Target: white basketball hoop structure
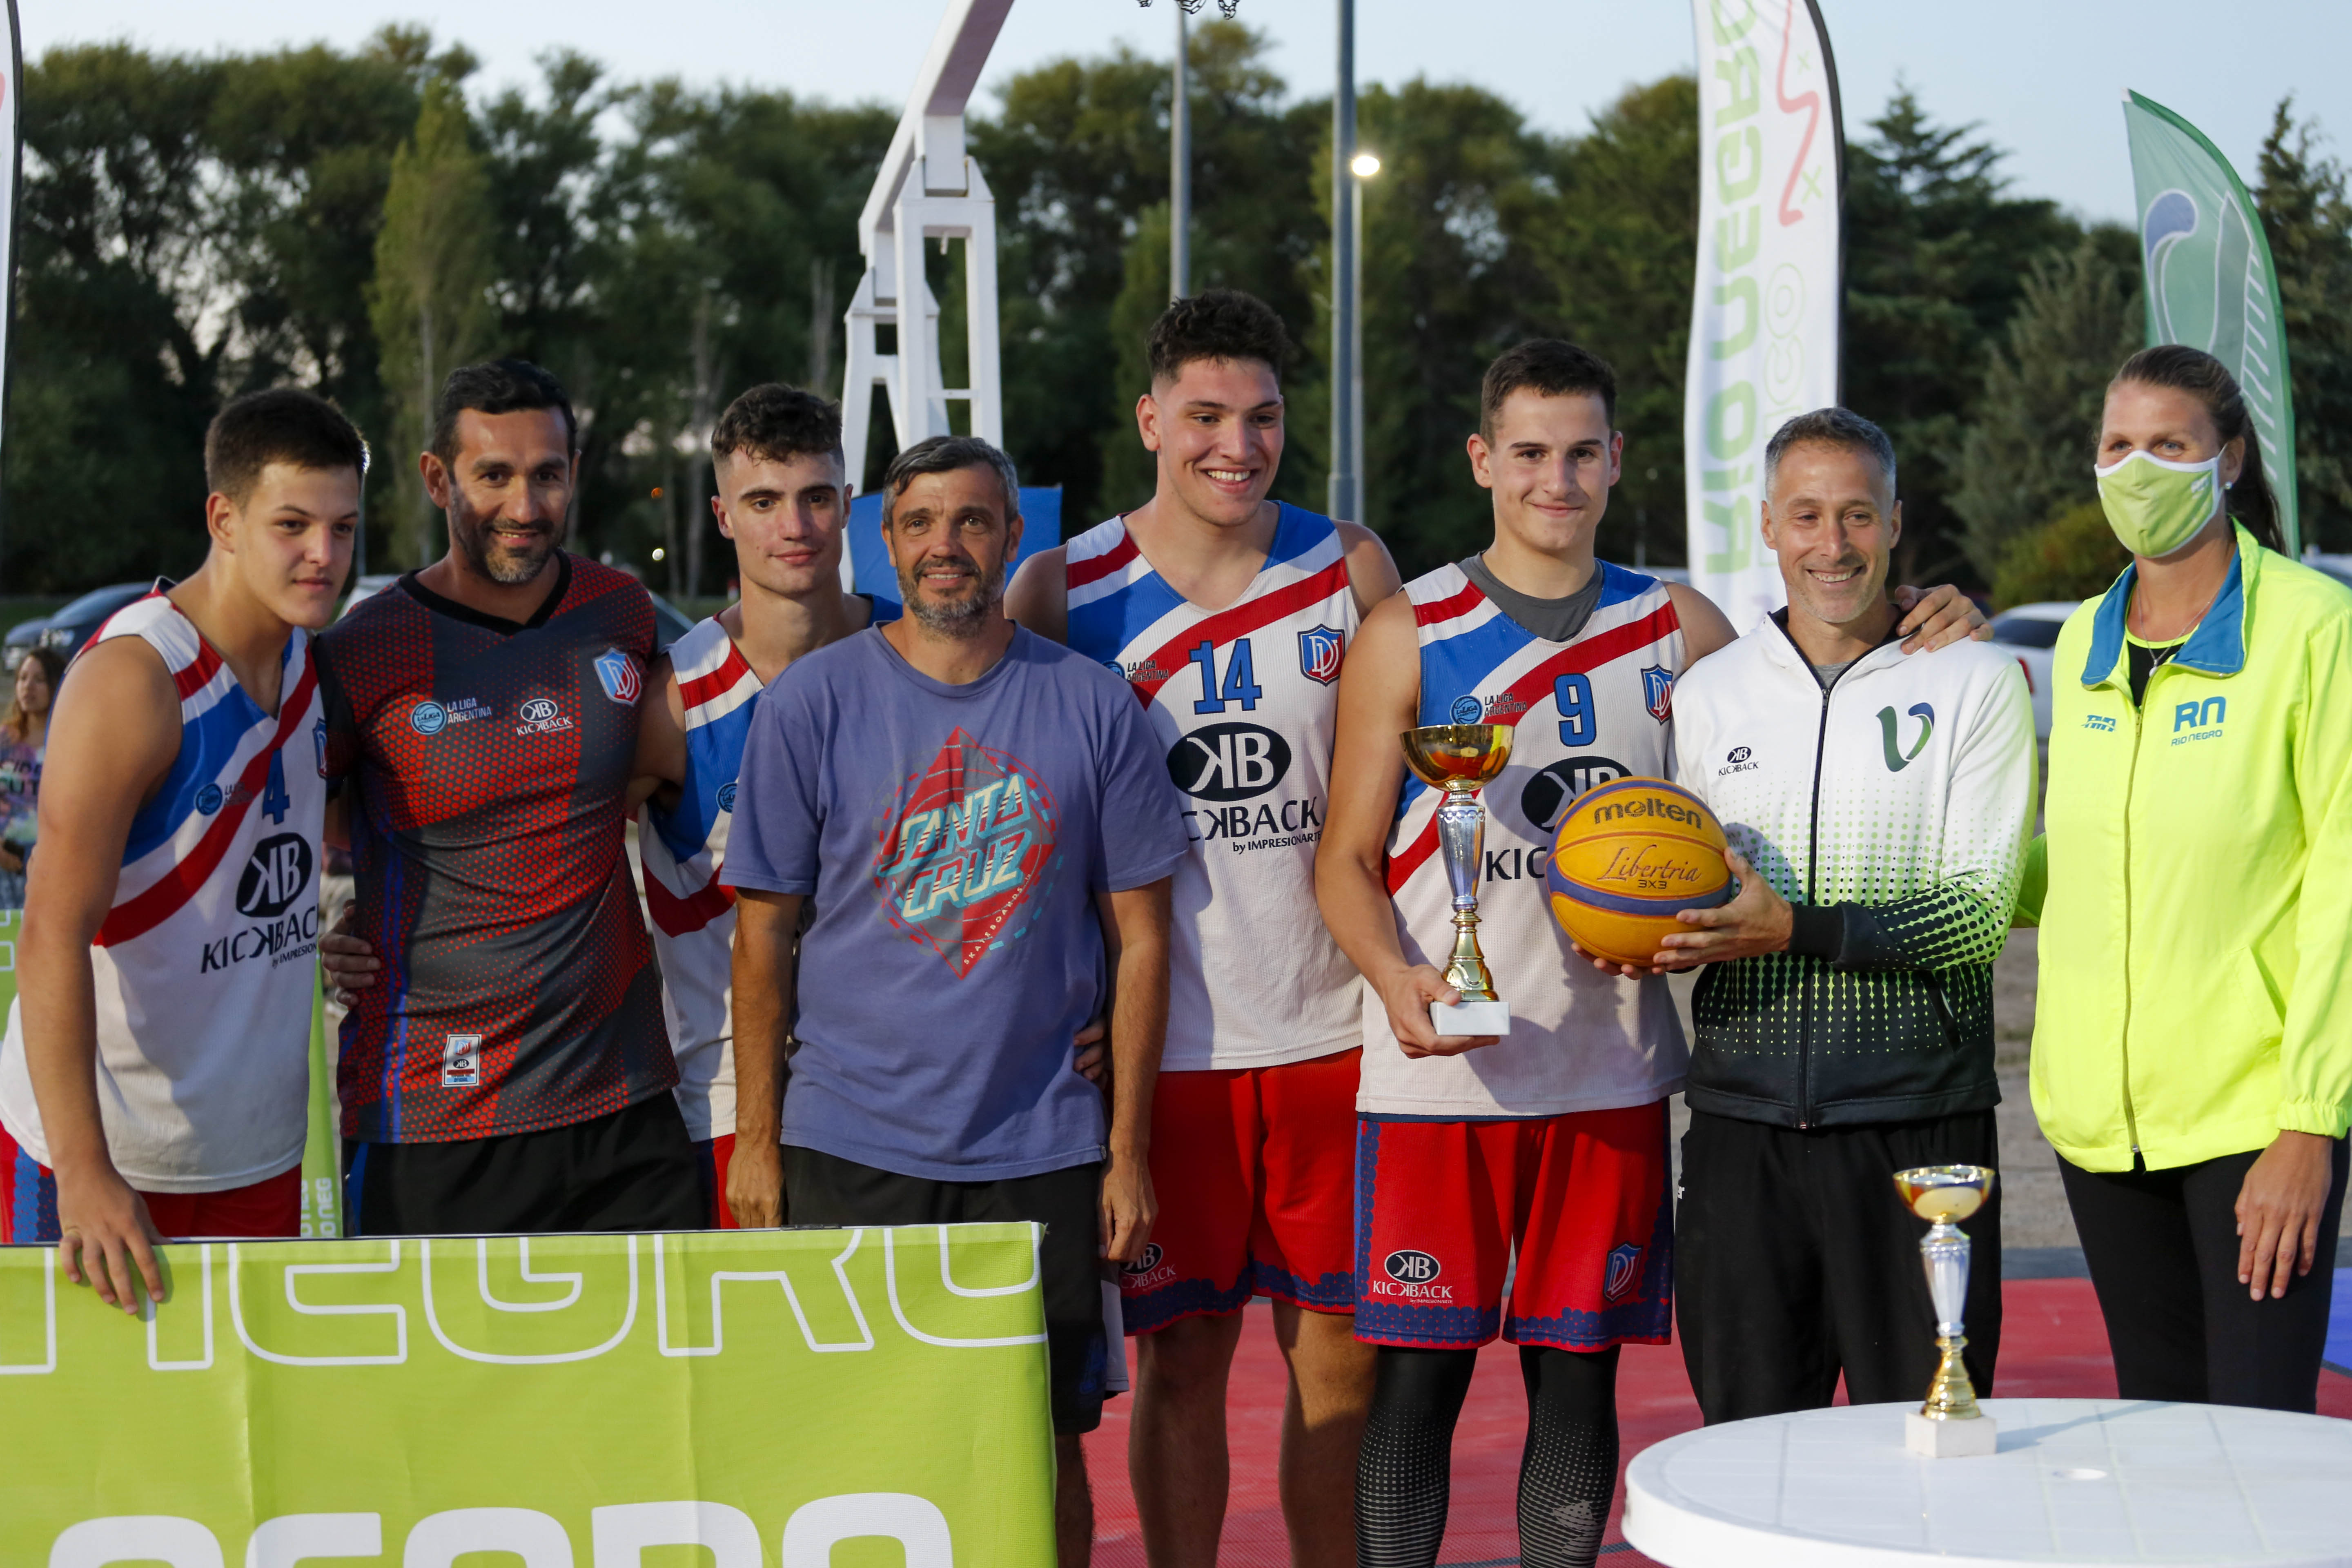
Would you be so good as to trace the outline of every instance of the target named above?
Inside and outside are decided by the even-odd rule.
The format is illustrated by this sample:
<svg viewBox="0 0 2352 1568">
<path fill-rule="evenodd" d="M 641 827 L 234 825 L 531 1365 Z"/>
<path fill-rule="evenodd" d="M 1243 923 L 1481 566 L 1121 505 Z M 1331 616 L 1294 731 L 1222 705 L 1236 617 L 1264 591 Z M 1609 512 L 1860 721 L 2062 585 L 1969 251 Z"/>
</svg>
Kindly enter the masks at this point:
<svg viewBox="0 0 2352 1568">
<path fill-rule="evenodd" d="M 950 0 L 859 220 L 859 240 L 866 266 L 848 309 L 843 395 L 844 441 L 854 483 L 862 474 L 869 431 L 873 387 L 885 387 L 893 429 L 893 452 L 932 436 L 950 434 L 950 402 L 967 403 L 970 433 L 1003 445 L 995 223 L 992 195 L 965 145 L 965 108 L 1013 0 Z M 960 389 L 945 385 L 940 350 L 939 305 L 924 277 L 923 246 L 931 239 L 964 241 L 969 385 Z M 879 331 L 886 323 L 895 329 L 895 353 L 882 353 Z"/>
<path fill-rule="evenodd" d="M 965 402 L 970 433 L 1003 446 L 994 205 L 989 187 L 965 144 L 965 110 L 1013 0 L 950 0 L 859 219 L 859 242 L 866 266 L 847 309 L 843 391 L 844 446 L 853 483 L 862 479 L 871 426 L 872 390 L 885 388 L 891 420 L 893 453 L 930 437 L 952 433 L 948 405 Z M 940 350 L 940 307 L 924 277 L 923 246 L 932 240 L 961 239 L 965 247 L 968 384 L 961 389 L 946 386 Z M 894 331 L 893 353 L 882 353 L 879 330 L 887 324 Z M 1217 0 L 1223 16 L 1234 16 L 1239 0 Z M 1205 0 L 1178 0 L 1185 13 L 1196 12 Z M 844 584 L 851 581 L 850 553 L 843 552 Z"/>
</svg>

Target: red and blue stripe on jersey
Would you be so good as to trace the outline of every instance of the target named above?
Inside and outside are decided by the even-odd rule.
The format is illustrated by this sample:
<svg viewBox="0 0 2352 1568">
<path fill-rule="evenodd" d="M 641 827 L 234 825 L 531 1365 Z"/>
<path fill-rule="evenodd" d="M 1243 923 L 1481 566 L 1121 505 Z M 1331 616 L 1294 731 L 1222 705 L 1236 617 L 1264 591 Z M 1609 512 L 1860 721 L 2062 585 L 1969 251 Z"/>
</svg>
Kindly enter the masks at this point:
<svg viewBox="0 0 2352 1568">
<path fill-rule="evenodd" d="M 1496 671 L 1542 640 L 1502 612 L 1466 577 L 1459 591 L 1435 602 L 1414 605 L 1416 626 L 1420 628 L 1421 694 L 1417 723 L 1425 727 L 1473 721 L 1517 725 L 1521 716 L 1552 698 L 1559 710 L 1552 716 L 1568 728 L 1577 723 L 1576 704 L 1557 705 L 1564 679 L 1589 673 L 1664 638 L 1680 626 L 1671 601 L 1662 601 L 1651 613 L 1587 632 L 1544 658 L 1514 676 L 1503 693 L 1507 702 L 1473 719 L 1454 712 L 1454 705 L 1491 682 Z M 1605 622 L 1615 608 L 1657 590 L 1656 579 L 1608 563 L 1595 563 L 1604 583 L 1591 618 Z M 1397 891 L 1436 848 L 1434 817 L 1390 859 L 1387 885 Z M 1402 819 L 1431 787 L 1408 772 L 1400 796 L 1397 815 Z"/>
<path fill-rule="evenodd" d="M 357 884 L 354 929 L 378 951 L 385 969 L 344 1022 L 339 1077 L 346 1138 L 381 1142 L 449 1142 L 541 1130 L 608 1115 L 672 1088 L 677 1073 L 660 1012 L 659 984 L 622 846 L 643 676 L 655 649 L 651 602 L 634 579 L 576 555 L 558 554 L 549 600 L 527 625 L 499 621 L 430 594 L 411 576 L 363 603 L 320 639 L 329 710 L 324 769 L 355 788 L 349 817 Z"/>
<path fill-rule="evenodd" d="M 1202 643 L 1223 646 L 1350 587 L 1343 552 L 1333 549 L 1324 568 L 1271 591 L 1246 597 L 1225 611 L 1199 620 L 1180 615 L 1189 605 L 1144 559 L 1132 533 L 1121 529 L 1117 544 L 1099 555 L 1067 561 L 1065 582 L 1069 596 L 1066 639 L 1068 647 L 1108 666 L 1128 679 L 1143 703 L 1151 703 L 1165 682 L 1192 667 L 1192 650 Z M 1261 575 L 1319 551 L 1337 532 L 1331 519 L 1279 502 L 1278 521 Z M 1119 654 L 1156 624 L 1177 615 L 1169 640 L 1139 660 L 1120 661 Z"/>
<path fill-rule="evenodd" d="M 215 873 L 255 805 L 278 825 L 289 813 L 283 750 L 306 721 L 317 722 L 311 701 L 318 684 L 307 632 L 293 630 L 282 656 L 278 715 L 266 714 L 243 689 L 218 654 L 159 588 L 115 614 L 91 640 L 90 647 L 121 635 L 142 637 L 164 658 L 181 701 L 181 748 L 162 786 L 134 815 L 126 841 L 115 900 L 94 940 L 100 947 L 126 943 L 174 916 Z"/>
</svg>

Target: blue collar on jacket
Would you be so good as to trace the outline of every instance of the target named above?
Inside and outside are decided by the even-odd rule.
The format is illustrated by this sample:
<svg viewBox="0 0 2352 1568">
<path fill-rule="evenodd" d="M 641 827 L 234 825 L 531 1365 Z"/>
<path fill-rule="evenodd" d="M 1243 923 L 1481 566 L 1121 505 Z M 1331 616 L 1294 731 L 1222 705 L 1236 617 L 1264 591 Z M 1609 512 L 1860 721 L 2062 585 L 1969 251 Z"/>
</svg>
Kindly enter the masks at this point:
<svg viewBox="0 0 2352 1568">
<path fill-rule="evenodd" d="M 2170 663 L 2214 676 L 2233 676 L 2245 665 L 2246 561 L 2251 540 L 2241 524 L 2236 526 L 2239 552 L 2219 595 Z M 2126 611 L 2137 571 L 2134 561 L 2107 591 L 2095 612 L 2091 646 L 2081 679 L 2085 688 L 2100 685 L 2113 674 L 2125 647 Z"/>
</svg>

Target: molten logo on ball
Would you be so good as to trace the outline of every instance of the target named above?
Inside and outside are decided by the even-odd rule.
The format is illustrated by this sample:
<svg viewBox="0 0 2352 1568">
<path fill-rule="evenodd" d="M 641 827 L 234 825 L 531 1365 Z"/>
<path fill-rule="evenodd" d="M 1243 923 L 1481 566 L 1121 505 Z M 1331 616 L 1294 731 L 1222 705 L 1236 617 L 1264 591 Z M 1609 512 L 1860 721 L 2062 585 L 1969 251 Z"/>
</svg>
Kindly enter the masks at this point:
<svg viewBox="0 0 2352 1568">
<path fill-rule="evenodd" d="M 1685 929 L 1675 917 L 1684 909 L 1714 907 L 1730 900 L 1735 890 L 1724 856 L 1726 841 L 1719 824 L 1698 796 L 1662 780 L 1632 776 L 1593 788 L 1578 798 L 1558 827 L 1546 872 L 1550 906 L 1558 921 L 1577 948 L 1609 962 L 1645 968 L 1654 963 L 1663 937 Z"/>
</svg>

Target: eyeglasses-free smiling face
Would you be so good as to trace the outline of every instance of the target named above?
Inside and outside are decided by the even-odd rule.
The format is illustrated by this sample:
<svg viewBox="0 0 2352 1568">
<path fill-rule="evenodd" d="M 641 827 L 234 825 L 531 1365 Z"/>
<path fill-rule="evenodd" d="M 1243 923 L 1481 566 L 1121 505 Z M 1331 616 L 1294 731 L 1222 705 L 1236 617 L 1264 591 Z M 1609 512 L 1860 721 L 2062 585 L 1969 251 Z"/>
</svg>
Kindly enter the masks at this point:
<svg viewBox="0 0 2352 1568">
<path fill-rule="evenodd" d="M 1475 433 L 1467 439 L 1475 479 L 1492 492 L 1496 528 L 1536 552 L 1555 555 L 1591 541 L 1605 512 L 1609 490 L 1622 476 L 1622 435 L 1612 429 L 1606 407 L 1598 394 L 1575 393 L 1549 395 L 1524 386 L 1510 394 L 1495 417 L 1492 437 Z"/>
<path fill-rule="evenodd" d="M 1192 359 L 1138 402 L 1138 422 L 1144 446 L 1157 454 L 1182 504 L 1203 521 L 1236 528 L 1255 519 L 1274 481 L 1285 444 L 1284 403 L 1275 369 L 1259 359 Z"/>
<path fill-rule="evenodd" d="M 1901 507 L 1877 458 L 1865 450 L 1829 442 L 1801 440 L 1781 454 L 1763 512 L 1763 538 L 1777 555 L 1790 603 L 1816 620 L 1839 627 L 1852 625 L 1884 605 L 1892 552 L 1901 536 Z"/>
</svg>

